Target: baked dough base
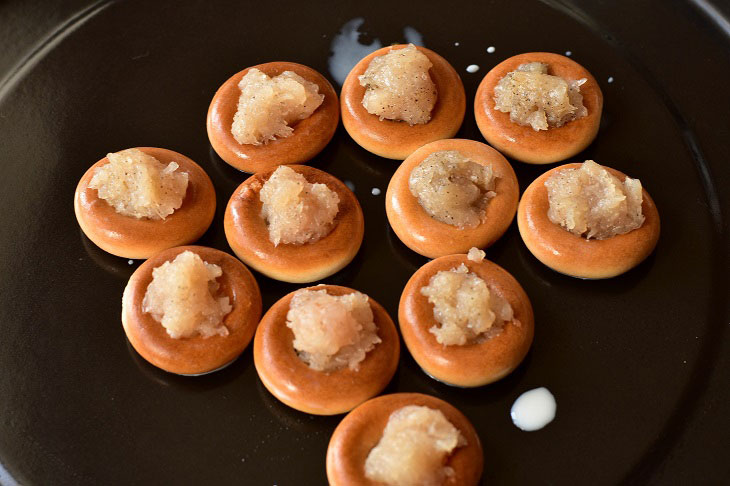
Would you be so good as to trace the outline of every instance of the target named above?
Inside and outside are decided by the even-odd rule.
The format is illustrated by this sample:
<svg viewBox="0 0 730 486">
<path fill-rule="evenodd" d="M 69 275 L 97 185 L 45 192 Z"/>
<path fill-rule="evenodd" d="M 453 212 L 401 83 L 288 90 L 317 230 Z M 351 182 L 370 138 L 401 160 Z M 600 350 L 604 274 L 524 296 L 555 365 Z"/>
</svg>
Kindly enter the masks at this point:
<svg viewBox="0 0 730 486">
<path fill-rule="evenodd" d="M 617 276 L 636 266 L 654 250 L 660 236 L 660 219 L 656 206 L 647 191 L 643 189 L 642 213 L 646 217 L 643 225 L 635 230 L 603 240 L 589 240 L 571 233 L 548 219 L 549 202 L 547 191 L 544 183 L 554 172 L 568 168 L 579 168 L 582 164 L 574 163 L 554 168 L 538 177 L 525 191 L 519 204 L 517 221 L 520 234 L 529 251 L 541 262 L 556 271 L 570 276 L 587 279 L 602 279 Z M 613 175 L 622 181 L 627 177 L 622 172 L 603 166 Z"/>
<path fill-rule="evenodd" d="M 433 65 L 429 72 L 438 92 L 438 99 L 431 113 L 431 120 L 425 124 L 412 126 L 405 122 L 388 120 L 380 120 L 378 116 L 369 113 L 361 103 L 366 89 L 359 84 L 358 76 L 364 74 L 372 59 L 388 53 L 392 47 L 397 50 L 408 46 L 404 44 L 379 49 L 359 61 L 345 79 L 341 93 L 341 108 L 343 124 L 349 135 L 365 150 L 385 158 L 403 160 L 424 144 L 440 139 L 453 137 L 460 128 L 465 114 L 466 98 L 462 81 L 455 69 L 442 57 L 429 49 L 417 46 L 418 50 L 427 56 Z"/>
<path fill-rule="evenodd" d="M 366 400 L 380 393 L 391 380 L 397 368 L 400 350 L 400 343 L 395 325 L 385 309 L 373 299 L 369 299 L 381 342 L 374 347 L 359 364 L 359 369 L 355 371 L 346 367 L 329 373 L 313 370 L 299 358 L 293 346 L 294 334 L 286 325 L 286 316 L 294 293 L 290 293 L 275 303 L 263 317 L 254 337 L 254 363 L 262 383 L 275 397 L 288 406 L 303 412 L 319 415 L 333 415 L 347 412 Z M 308 290 L 325 290 L 332 295 L 345 295 L 355 291 L 345 287 L 330 285 L 318 285 Z"/>
<path fill-rule="evenodd" d="M 441 411 L 454 426 L 459 429 L 466 440 L 468 445 L 457 448 L 449 458 L 447 463 L 456 473 L 443 484 L 447 486 L 471 486 L 477 484 L 483 472 L 483 451 L 478 435 L 469 420 L 458 410 L 447 402 L 432 396 L 416 393 L 399 393 L 380 396 L 367 401 L 348 414 L 336 428 L 330 440 L 327 452 L 326 467 L 330 486 L 375 486 L 379 484 L 365 478 L 365 462 L 369 453 L 380 440 L 391 413 L 407 405 L 425 406 Z"/>
<path fill-rule="evenodd" d="M 222 368 L 237 358 L 250 343 L 262 313 L 262 302 L 258 284 L 249 270 L 238 260 L 232 256 L 216 249 L 198 246 L 182 246 L 162 251 L 139 266 L 130 278 L 122 297 L 122 323 L 127 337 L 134 348 L 143 358 L 155 366 L 171 373 L 190 375 L 204 374 Z M 233 309 L 222 321 L 230 333 L 226 336 L 215 335 L 207 338 L 199 336 L 188 338 L 173 339 L 167 333 L 166 329 L 149 314 L 142 311 L 142 304 L 148 285 L 152 282 L 152 270 L 187 250 L 197 253 L 204 261 L 220 266 L 224 273 L 216 280 L 220 284 L 219 291 L 228 296 Z"/>
<path fill-rule="evenodd" d="M 339 123 L 339 103 L 337 95 L 332 86 L 320 73 L 304 65 L 288 62 L 272 62 L 249 67 L 232 76 L 217 90 L 209 107 L 206 124 L 208 136 L 212 147 L 221 158 L 230 165 L 242 171 L 251 173 L 269 170 L 279 165 L 300 164 L 309 161 L 322 151 L 332 138 Z M 232 135 L 231 128 L 241 92 L 238 86 L 239 81 L 253 67 L 271 77 L 277 76 L 285 71 L 292 71 L 309 81 L 318 85 L 320 94 L 324 94 L 324 101 L 311 116 L 293 125 L 294 130 L 291 136 L 277 139 L 266 144 L 259 145 L 239 144 Z"/>
<path fill-rule="evenodd" d="M 404 288 L 399 305 L 399 321 L 401 333 L 408 350 L 419 365 L 429 376 L 450 385 L 462 387 L 477 387 L 499 380 L 514 370 L 523 360 L 530 348 L 534 334 L 534 317 L 530 300 L 520 285 L 507 271 L 487 260 L 477 263 L 468 259 L 465 254 L 440 257 L 426 264 L 415 272 Z M 484 280 L 492 291 L 497 292 L 508 301 L 514 312 L 514 320 L 505 323 L 501 333 L 491 338 L 474 344 L 445 346 L 439 343 L 429 329 L 438 324 L 433 313 L 433 306 L 420 291 L 437 272 L 449 270 L 463 264 L 472 272 Z"/>
<path fill-rule="evenodd" d="M 529 164 L 544 164 L 556 162 L 572 157 L 586 148 L 595 138 L 599 128 L 603 104 L 603 95 L 595 78 L 582 66 L 567 57 L 552 53 L 534 52 L 517 55 L 507 59 L 496 66 L 485 75 L 477 90 L 474 103 L 475 118 L 482 134 L 489 144 L 509 157 Z M 505 75 L 517 69 L 520 65 L 529 62 L 543 62 L 549 64 L 549 73 L 573 80 L 587 78 L 586 83 L 581 86 L 580 91 L 583 97 L 583 103 L 588 111 L 587 116 L 569 122 L 562 126 L 544 131 L 536 131 L 530 126 L 522 126 L 511 121 L 509 113 L 504 113 L 495 109 L 494 88 Z"/>
<path fill-rule="evenodd" d="M 203 169 L 190 159 L 181 154 L 167 149 L 148 147 L 137 147 L 143 152 L 156 158 L 165 165 L 172 161 L 178 162 L 180 170 L 189 174 L 189 181 L 186 193 L 181 206 L 163 220 L 142 219 L 121 215 L 104 200 L 98 197 L 98 192 L 88 187 L 96 168 L 110 162 L 104 157 L 87 170 L 77 185 L 74 197 L 74 208 L 76 217 L 85 235 L 100 248 L 119 257 L 134 259 L 146 259 L 159 252 L 166 249 L 194 242 L 202 236 L 211 224 L 215 213 L 216 201 L 215 189 L 210 179 Z"/>
</svg>

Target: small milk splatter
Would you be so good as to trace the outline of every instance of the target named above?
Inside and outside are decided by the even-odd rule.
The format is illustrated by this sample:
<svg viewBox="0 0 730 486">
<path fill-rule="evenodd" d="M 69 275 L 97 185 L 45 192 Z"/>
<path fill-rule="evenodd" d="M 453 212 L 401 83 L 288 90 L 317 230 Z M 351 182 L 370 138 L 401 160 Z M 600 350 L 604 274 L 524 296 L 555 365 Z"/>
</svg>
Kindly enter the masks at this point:
<svg viewBox="0 0 730 486">
<path fill-rule="evenodd" d="M 479 66 L 475 64 L 470 64 L 466 69 L 467 72 L 471 73 L 475 73 L 479 70 Z"/>
<path fill-rule="evenodd" d="M 382 47 L 381 42 L 376 38 L 369 44 L 360 44 L 359 39 L 361 34 L 358 29 L 364 22 L 362 16 L 349 21 L 343 25 L 338 34 L 333 37 L 331 44 L 331 55 L 328 62 L 330 72 L 335 81 L 341 85 L 344 81 L 347 75 L 359 60 L 374 51 Z"/>
<path fill-rule="evenodd" d="M 614 79 L 612 76 L 609 76 L 607 80 L 607 82 L 610 83 L 608 84 L 613 83 Z"/>
<path fill-rule="evenodd" d="M 129 265 L 133 265 L 134 261 L 131 259 L 129 259 L 128 262 Z"/>
<path fill-rule="evenodd" d="M 565 54 L 568 58 L 569 57 L 572 55 L 572 51 L 569 50 L 565 52 Z"/>
<path fill-rule="evenodd" d="M 454 42 L 454 46 L 458 46 L 461 44 L 458 42 Z"/>
<path fill-rule="evenodd" d="M 514 424 L 523 431 L 533 431 L 541 429 L 551 422 L 555 418 L 556 410 L 556 403 L 555 398 L 551 392 L 545 387 L 540 387 L 526 392 L 519 396 L 512 406 L 510 414 Z"/>
<path fill-rule="evenodd" d="M 355 188 L 355 187 L 354 183 L 350 180 L 345 180 L 344 183 L 348 188 L 349 189 L 354 192 Z"/>
<path fill-rule="evenodd" d="M 487 52 L 491 54 L 492 53 L 494 53 L 496 49 L 495 48 L 494 46 L 490 46 L 487 48 Z"/>
<path fill-rule="evenodd" d="M 418 46 L 424 46 L 423 38 L 422 34 L 412 27 L 406 26 L 403 31 L 404 37 L 407 43 L 411 43 Z"/>
<path fill-rule="evenodd" d="M 376 187 L 375 187 L 371 189 L 371 194 L 375 196 L 377 196 L 381 194 L 381 189 Z"/>
</svg>

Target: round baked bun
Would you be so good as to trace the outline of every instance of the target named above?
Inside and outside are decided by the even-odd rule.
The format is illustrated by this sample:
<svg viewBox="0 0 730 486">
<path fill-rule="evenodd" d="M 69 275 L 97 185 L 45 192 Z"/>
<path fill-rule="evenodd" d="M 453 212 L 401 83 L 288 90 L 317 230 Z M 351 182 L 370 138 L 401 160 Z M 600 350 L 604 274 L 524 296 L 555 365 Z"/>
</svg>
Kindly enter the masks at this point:
<svg viewBox="0 0 730 486">
<path fill-rule="evenodd" d="M 138 147 L 137 149 L 155 158 L 164 165 L 174 161 L 179 165 L 179 171 L 188 173 L 188 184 L 186 193 L 181 206 L 164 219 L 137 218 L 120 214 L 109 204 L 98 196 L 98 191 L 88 186 L 97 168 L 110 163 L 106 156 L 89 168 L 78 183 L 74 197 L 74 209 L 77 220 L 84 234 L 100 248 L 116 256 L 132 259 L 145 259 L 165 249 L 194 242 L 202 236 L 211 224 L 215 213 L 216 199 L 214 187 L 210 179 L 203 169 L 190 159 L 181 154 L 167 149 L 148 147 Z"/>
<path fill-rule="evenodd" d="M 275 169 L 271 169 L 251 176 L 236 189 L 229 200 L 224 217 L 224 229 L 229 244 L 238 257 L 245 263 L 268 277 L 285 282 L 306 283 L 322 279 L 333 274 L 349 264 L 359 250 L 364 234 L 364 217 L 357 198 L 340 180 L 325 172 L 308 166 L 292 165 L 291 169 L 303 175 L 309 183 L 322 183 L 339 196 L 339 206 L 332 231 L 316 242 L 299 245 L 280 243 L 277 247 L 270 241 L 267 224 L 261 215 L 262 206 L 260 191 Z"/>
<path fill-rule="evenodd" d="M 134 349 L 146 360 L 155 366 L 169 372 L 184 375 L 204 374 L 224 367 L 236 359 L 244 350 L 252 339 L 262 311 L 261 295 L 256 281 L 249 270 L 238 260 L 232 256 L 216 249 L 198 246 L 181 246 L 161 252 L 140 265 L 131 277 L 124 291 L 122 302 L 122 322 L 126 335 Z M 220 294 L 228 297 L 233 310 L 224 317 L 223 323 L 230 333 L 226 336 L 215 335 L 208 337 L 198 335 L 188 338 L 171 338 L 165 328 L 148 313 L 142 310 L 143 299 L 153 278 L 152 270 L 174 259 L 181 253 L 188 250 L 197 254 L 205 262 L 217 265 L 222 268 L 222 276 L 217 279 Z"/>
<path fill-rule="evenodd" d="M 392 49 L 397 50 L 407 47 L 406 43 L 379 49 L 360 60 L 350 72 L 344 82 L 341 93 L 341 107 L 343 124 L 350 136 L 364 149 L 379 156 L 391 159 L 403 160 L 424 144 L 440 139 L 453 137 L 460 128 L 465 114 L 466 98 L 462 81 L 455 69 L 441 56 L 424 47 L 416 46 L 418 50 L 428 57 L 433 65 L 428 72 L 438 91 L 436 103 L 431 113 L 431 120 L 425 124 L 411 125 L 405 122 L 385 119 L 381 121 L 377 115 L 370 114 L 362 104 L 365 88 L 361 86 L 358 77 L 366 71 L 373 58 L 387 54 Z"/>
<path fill-rule="evenodd" d="M 489 247 L 501 237 L 510 225 L 516 213 L 519 197 L 519 190 L 516 175 L 510 164 L 499 152 L 480 142 L 462 139 L 445 139 L 429 143 L 412 153 L 398 168 L 389 183 L 386 194 L 386 212 L 389 223 L 400 240 L 412 250 L 426 257 L 433 258 L 456 253 L 466 253 L 471 247 L 484 248 Z M 436 151 L 454 150 L 459 152 L 475 163 L 491 166 L 496 180 L 495 190 L 496 196 L 489 200 L 486 209 L 486 221 L 473 228 L 460 228 L 434 219 L 423 209 L 418 200 L 410 191 L 409 180 L 411 173 L 425 158 Z"/>
<path fill-rule="evenodd" d="M 242 171 L 250 173 L 269 170 L 279 165 L 304 163 L 313 158 L 324 149 L 335 133 L 339 120 L 339 102 L 336 92 L 326 78 L 312 68 L 292 62 L 271 62 L 246 68 L 228 79 L 216 92 L 209 107 L 206 124 L 209 140 L 216 153 L 228 164 Z M 307 118 L 296 123 L 293 127 L 294 131 L 289 137 L 280 138 L 261 145 L 241 144 L 233 137 L 232 130 L 233 119 L 238 107 L 238 100 L 241 94 L 238 84 L 251 68 L 255 68 L 272 78 L 286 71 L 292 71 L 308 81 L 317 84 L 320 94 L 324 94 L 323 103 Z"/>
<path fill-rule="evenodd" d="M 483 472 L 483 451 L 478 435 L 469 420 L 457 409 L 445 401 L 432 396 L 416 393 L 397 393 L 377 397 L 367 401 L 348 414 L 336 428 L 330 440 L 327 452 L 326 465 L 328 481 L 331 486 L 374 486 L 378 484 L 365 477 L 365 462 L 370 452 L 380 441 L 391 414 L 397 410 L 407 406 L 424 406 L 441 411 L 449 422 L 460 431 L 466 441 L 466 445 L 455 449 L 445 464 L 453 469 L 454 474 L 444 482 L 444 486 L 472 486 L 477 484 Z"/>
<path fill-rule="evenodd" d="M 404 288 L 399 305 L 399 324 L 404 341 L 413 358 L 428 375 L 446 384 L 462 387 L 477 387 L 499 380 L 514 370 L 523 360 L 530 348 L 534 333 L 534 317 L 530 300 L 518 282 L 503 268 L 487 260 L 476 262 L 468 259 L 466 255 L 460 254 L 440 257 L 424 265 L 414 273 Z M 483 341 L 464 345 L 441 345 L 429 329 L 440 325 L 434 316 L 433 306 L 420 291 L 437 272 L 454 269 L 463 263 L 473 273 L 485 281 L 491 292 L 495 292 L 507 301 L 513 309 L 514 319 L 504 324 L 500 333 Z"/>
<path fill-rule="evenodd" d="M 572 157 L 586 148 L 596 137 L 600 122 L 603 104 L 603 95 L 595 78 L 583 67 L 574 61 L 564 56 L 552 53 L 536 52 L 522 54 L 508 58 L 488 72 L 478 87 L 474 104 L 475 116 L 479 129 L 487 142 L 501 152 L 514 159 L 531 164 L 544 164 L 556 162 Z M 569 122 L 560 127 L 552 127 L 547 130 L 536 131 L 530 126 L 523 126 L 511 121 L 509 113 L 504 113 L 495 109 L 494 88 L 505 75 L 515 70 L 521 65 L 530 62 L 541 62 L 549 64 L 549 74 L 556 75 L 569 80 L 588 79 L 579 89 L 588 112 L 586 116 Z"/>
<path fill-rule="evenodd" d="M 633 268 L 645 259 L 655 249 L 660 233 L 660 218 L 656 207 L 648 192 L 643 188 L 642 213 L 646 219 L 641 227 L 624 234 L 617 235 L 603 240 L 587 239 L 569 232 L 548 219 L 549 202 L 547 189 L 544 184 L 547 179 L 556 172 L 568 168 L 580 168 L 582 164 L 572 163 L 553 168 L 534 180 L 525 191 L 519 204 L 517 221 L 520 234 L 529 251 L 541 262 L 556 271 L 571 276 L 587 279 L 602 279 L 617 276 Z M 622 172 L 603 166 L 610 173 L 622 181 L 627 177 Z"/>
<path fill-rule="evenodd" d="M 314 370 L 298 356 L 293 344 L 294 332 L 286 325 L 287 317 L 294 291 L 275 303 L 263 317 L 254 337 L 254 363 L 262 383 L 274 396 L 286 405 L 302 412 L 319 415 L 331 415 L 344 413 L 381 392 L 393 377 L 399 360 L 400 344 L 396 328 L 386 310 L 370 297 L 369 302 L 381 342 L 368 352 L 356 371 L 347 367 L 328 372 Z M 317 285 L 307 290 L 326 290 L 329 295 L 339 296 L 356 292 L 349 288 L 331 285 Z"/>
</svg>

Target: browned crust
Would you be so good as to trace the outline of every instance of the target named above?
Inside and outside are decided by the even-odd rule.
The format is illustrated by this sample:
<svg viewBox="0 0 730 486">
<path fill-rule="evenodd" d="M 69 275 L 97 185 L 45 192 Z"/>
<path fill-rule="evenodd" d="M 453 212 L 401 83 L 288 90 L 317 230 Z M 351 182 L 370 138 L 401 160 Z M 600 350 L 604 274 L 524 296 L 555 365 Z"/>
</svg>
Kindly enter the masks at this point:
<svg viewBox="0 0 730 486">
<path fill-rule="evenodd" d="M 180 170 L 189 174 L 189 181 L 185 197 L 180 207 L 163 220 L 142 219 L 121 215 L 104 200 L 99 198 L 97 190 L 88 187 L 96 168 L 110 162 L 106 157 L 94 164 L 83 176 L 77 186 L 74 197 L 74 208 L 77 220 L 86 236 L 102 249 L 110 253 L 124 258 L 141 259 L 148 258 L 160 251 L 177 246 L 191 243 L 200 238 L 210 225 L 215 214 L 216 200 L 214 187 L 209 177 L 201 167 L 184 155 L 167 149 L 148 147 L 136 147 L 141 151 L 156 158 L 165 165 L 172 161 L 179 163 Z"/>
<path fill-rule="evenodd" d="M 464 446 L 457 448 L 449 458 L 446 464 L 452 468 L 455 474 L 444 483 L 445 486 L 468 486 L 477 484 L 483 472 L 483 451 L 478 435 L 469 420 L 457 409 L 448 403 L 435 397 L 416 393 L 397 393 L 374 398 L 362 404 L 345 417 L 335 430 L 330 440 L 327 452 L 326 466 L 328 479 L 331 486 L 375 486 L 379 484 L 370 480 L 365 477 L 364 469 L 367 456 L 380 440 L 390 415 L 395 411 L 407 405 L 424 406 L 441 411 L 445 416 L 462 434 L 468 443 Z"/>
<path fill-rule="evenodd" d="M 585 149 L 596 137 L 600 122 L 603 104 L 603 95 L 595 78 L 583 67 L 569 58 L 557 54 L 542 52 L 535 52 L 517 55 L 507 59 L 488 72 L 478 87 L 474 103 L 475 117 L 480 131 L 489 144 L 508 156 L 526 163 L 537 164 L 551 163 L 567 159 Z M 549 73 L 571 80 L 587 78 L 586 84 L 582 85 L 580 91 L 583 96 L 583 102 L 588 111 L 587 116 L 570 122 L 558 128 L 551 128 L 546 131 L 535 131 L 531 126 L 522 126 L 510 121 L 510 114 L 495 110 L 494 89 L 498 82 L 508 73 L 515 70 L 521 64 L 540 61 L 549 64 Z"/>
<path fill-rule="evenodd" d="M 466 253 L 472 247 L 485 248 L 491 245 L 502 236 L 511 223 L 516 212 L 519 198 L 519 190 L 516 176 L 510 164 L 499 152 L 480 142 L 461 139 L 446 139 L 430 143 L 418 149 L 403 162 L 392 177 L 386 193 L 386 211 L 388 219 L 395 233 L 403 243 L 417 253 L 432 258 L 457 253 Z M 460 229 L 432 218 L 421 206 L 409 189 L 409 178 L 413 169 L 432 153 L 443 150 L 457 150 L 476 163 L 491 166 L 497 179 L 495 188 L 496 196 L 489 201 L 486 210 L 486 221 L 477 227 Z"/>
<path fill-rule="evenodd" d="M 290 62 L 269 62 L 244 69 L 227 80 L 216 92 L 209 107 L 206 124 L 209 140 L 214 149 L 222 159 L 232 166 L 240 170 L 251 173 L 268 170 L 278 165 L 303 163 L 315 157 L 329 142 L 335 133 L 339 120 L 339 103 L 337 95 L 332 86 L 320 73 L 306 66 Z M 277 139 L 266 144 L 261 145 L 239 144 L 231 133 L 233 120 L 241 93 L 238 84 L 243 76 L 253 67 L 272 77 L 287 71 L 292 71 L 309 81 L 318 85 L 320 93 L 325 95 L 324 101 L 311 116 L 297 123 L 291 136 Z"/>
<path fill-rule="evenodd" d="M 242 263 L 232 256 L 216 249 L 198 246 L 182 246 L 163 251 L 143 263 L 132 275 L 124 291 L 122 306 L 122 322 L 128 339 L 137 352 L 150 363 L 166 371 L 179 374 L 198 374 L 215 370 L 229 363 L 241 354 L 252 339 L 262 311 L 261 295 L 256 281 L 251 273 Z M 224 295 L 228 295 L 233 310 L 225 317 L 223 322 L 229 331 L 229 336 L 196 337 L 175 339 L 168 335 L 166 329 L 149 314 L 142 311 L 142 301 L 152 278 L 152 270 L 187 250 L 195 252 L 205 261 L 220 266 L 224 273 L 216 280 L 220 284 L 219 291 Z"/>
<path fill-rule="evenodd" d="M 330 233 L 316 242 L 302 245 L 282 244 L 275 246 L 269 239 L 268 227 L 261 215 L 262 203 L 259 196 L 261 188 L 275 169 L 253 175 L 241 184 L 233 193 L 226 208 L 224 219 L 225 232 L 229 244 L 238 257 L 248 265 L 265 275 L 280 281 L 303 283 L 319 280 L 335 273 L 350 263 L 359 250 L 364 234 L 364 217 L 357 198 L 340 180 L 325 172 L 308 166 L 292 165 L 292 169 L 301 174 L 311 183 L 323 183 L 336 192 L 340 200 L 334 227 Z"/>
<path fill-rule="evenodd" d="M 487 260 L 477 263 L 467 259 L 466 255 L 451 255 L 441 257 L 426 264 L 416 271 L 404 288 L 399 305 L 399 324 L 404 341 L 411 354 L 424 371 L 433 377 L 447 384 L 464 387 L 476 387 L 499 380 L 514 370 L 525 357 L 532 343 L 534 332 L 534 318 L 530 300 L 518 282 L 506 271 L 499 266 Z M 490 289 L 508 301 L 514 312 L 514 320 L 505 323 L 501 333 L 483 342 L 459 346 L 455 345 L 445 346 L 439 343 L 429 329 L 439 325 L 433 314 L 433 306 L 420 291 L 438 271 L 445 271 L 458 267 L 462 262 L 470 271 L 484 280 Z"/>
<path fill-rule="evenodd" d="M 610 278 L 621 274 L 636 266 L 650 254 L 657 244 L 660 233 L 660 219 L 656 206 L 647 191 L 643 189 L 642 213 L 646 217 L 642 226 L 628 233 L 601 240 L 589 240 L 571 233 L 560 226 L 551 222 L 547 215 L 549 203 L 545 181 L 557 171 L 568 168 L 579 168 L 582 164 L 574 163 L 554 168 L 538 177 L 524 192 L 518 208 L 518 226 L 521 237 L 532 254 L 545 265 L 563 274 L 582 278 L 595 279 Z M 613 175 L 623 181 L 627 177 L 622 172 L 603 166 Z"/>
<path fill-rule="evenodd" d="M 373 348 L 359 364 L 357 372 L 346 367 L 329 373 L 313 370 L 299 358 L 293 346 L 294 333 L 286 324 L 286 317 L 294 291 L 275 303 L 263 317 L 254 338 L 254 363 L 261 381 L 273 395 L 288 406 L 307 413 L 319 415 L 333 415 L 347 412 L 366 400 L 378 394 L 388 384 L 395 372 L 399 360 L 400 344 L 395 325 L 385 309 L 373 299 L 369 299 L 378 335 L 382 341 Z M 309 290 L 325 290 L 331 295 L 345 295 L 356 291 L 345 287 L 331 285 L 310 286 Z"/>
<path fill-rule="evenodd" d="M 432 111 L 429 123 L 411 126 L 404 122 L 388 120 L 380 120 L 378 116 L 368 113 L 362 104 L 365 88 L 359 84 L 358 76 L 364 73 L 374 57 L 386 54 L 392 49 L 400 49 L 408 46 L 403 44 L 379 49 L 359 61 L 350 72 L 344 82 L 341 93 L 341 107 L 343 124 L 350 136 L 363 148 L 377 155 L 390 159 L 403 160 L 418 148 L 427 143 L 440 139 L 454 137 L 461 125 L 465 114 L 466 98 L 462 81 L 452 66 L 442 57 L 429 49 L 417 46 L 417 49 L 427 56 L 433 65 L 429 72 L 438 92 L 437 102 Z"/>
</svg>

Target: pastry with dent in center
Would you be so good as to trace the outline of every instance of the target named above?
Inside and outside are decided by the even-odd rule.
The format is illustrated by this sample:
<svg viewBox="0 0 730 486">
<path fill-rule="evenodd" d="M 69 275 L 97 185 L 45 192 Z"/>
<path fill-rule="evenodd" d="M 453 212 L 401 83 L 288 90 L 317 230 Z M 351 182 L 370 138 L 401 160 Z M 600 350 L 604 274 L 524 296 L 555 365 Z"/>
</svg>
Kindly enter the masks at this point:
<svg viewBox="0 0 730 486">
<path fill-rule="evenodd" d="M 251 173 L 269 170 L 279 165 L 305 163 L 321 152 L 333 136 L 339 121 L 339 101 L 331 84 L 318 72 L 304 65 L 288 62 L 270 62 L 245 69 L 228 79 L 217 91 L 209 107 L 207 118 L 207 130 L 210 143 L 221 158 L 230 165 L 242 171 Z"/>
<path fill-rule="evenodd" d="M 499 380 L 514 370 L 525 357 L 532 343 L 534 332 L 534 317 L 529 299 L 520 285 L 507 271 L 485 259 L 483 251 L 472 248 L 467 255 L 461 254 L 440 257 L 426 264 L 415 272 L 404 288 L 399 305 L 399 324 L 404 341 L 413 358 L 428 375 L 447 384 L 462 387 L 477 387 Z"/>
<path fill-rule="evenodd" d="M 362 210 L 354 194 L 340 181 L 326 172 L 307 166 L 291 165 L 253 175 L 239 186 L 232 195 L 225 212 L 224 227 L 228 243 L 242 261 L 268 277 L 287 282 L 301 283 L 319 280 L 335 273 L 350 263 L 359 250 L 364 233 L 364 220 Z"/>
<path fill-rule="evenodd" d="M 454 69 L 445 59 L 429 49 L 409 44 L 382 48 L 365 57 L 351 70 L 343 84 L 341 95 L 341 106 L 343 123 L 350 136 L 363 148 L 377 155 L 390 159 L 403 160 L 424 144 L 440 139 L 453 137 L 461 126 L 465 111 L 465 93 L 461 79 Z"/>
<path fill-rule="evenodd" d="M 617 276 L 636 266 L 650 254 L 657 244 L 660 232 L 660 218 L 654 202 L 639 180 L 631 178 L 620 172 L 589 160 L 580 165 L 576 163 L 563 165 L 546 172 L 535 180 L 524 192 L 518 208 L 518 227 L 522 238 L 530 252 L 545 265 L 563 274 L 586 279 L 599 279 Z"/>
<path fill-rule="evenodd" d="M 229 364 L 240 355 L 252 339 L 262 311 L 261 295 L 257 283 L 251 273 L 239 260 L 228 254 L 212 248 L 197 246 L 180 246 L 160 252 L 143 263 L 132 275 L 124 291 L 122 305 L 122 321 L 126 335 L 134 348 L 143 358 L 155 366 L 169 372 L 184 375 L 197 375 L 215 371 Z"/>
<path fill-rule="evenodd" d="M 547 164 L 567 159 L 582 151 L 595 139 L 599 127 L 603 104 L 602 92 L 595 78 L 583 67 L 567 57 L 552 53 L 534 52 L 517 55 L 507 59 L 488 72 L 478 87 L 474 103 L 475 117 L 480 131 L 489 144 L 509 157 L 531 164 Z"/>
<path fill-rule="evenodd" d="M 272 394 L 286 405 L 309 414 L 330 415 L 344 413 L 381 392 L 394 375 L 398 363 L 400 344 L 395 326 L 385 309 L 368 296 L 348 288 L 330 285 L 319 285 L 292 292 L 275 303 L 262 319 L 254 339 L 254 362 L 261 381 Z"/>
<path fill-rule="evenodd" d="M 386 193 L 386 212 L 389 223 L 400 240 L 413 251 L 431 258 L 457 253 L 465 253 L 472 247 L 487 248 L 502 236 L 513 220 L 519 199 L 519 190 L 516 176 L 510 164 L 499 152 L 480 142 L 461 139 L 446 139 L 432 142 L 418 149 L 403 162 L 392 177 Z"/>
<path fill-rule="evenodd" d="M 483 452 L 479 438 L 474 428 L 466 417 L 453 406 L 435 397 L 416 393 L 398 393 L 378 397 L 365 402 L 347 415 L 334 431 L 328 447 L 326 464 L 328 481 L 333 486 L 366 485 L 403 486 L 472 486 L 477 484 L 483 472 Z"/>
<path fill-rule="evenodd" d="M 145 259 L 165 249 L 194 242 L 202 236 L 212 222 L 216 206 L 215 190 L 210 179 L 203 169 L 189 158 L 171 150 L 149 147 L 140 147 L 109 154 L 88 169 L 79 182 L 74 195 L 74 208 L 76 217 L 85 235 L 100 248 L 116 256 L 132 259 Z"/>
</svg>

